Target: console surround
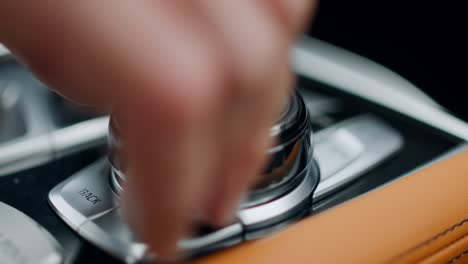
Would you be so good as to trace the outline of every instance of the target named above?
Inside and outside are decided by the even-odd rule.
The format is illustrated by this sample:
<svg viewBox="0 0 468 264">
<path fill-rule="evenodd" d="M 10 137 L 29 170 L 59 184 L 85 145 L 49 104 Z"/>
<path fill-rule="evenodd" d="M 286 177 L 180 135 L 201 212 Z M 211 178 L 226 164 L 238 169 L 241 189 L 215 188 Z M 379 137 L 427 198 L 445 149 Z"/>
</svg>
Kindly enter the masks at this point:
<svg viewBox="0 0 468 264">
<path fill-rule="evenodd" d="M 200 242 L 219 245 L 225 248 L 243 241 L 268 236 L 258 241 L 244 242 L 239 246 L 212 254 L 213 248 L 207 252 L 208 256 L 199 258 L 202 263 L 263 261 L 276 262 L 284 261 L 279 254 L 288 257 L 288 261 L 330 263 L 345 256 L 350 260 L 369 262 L 389 261 L 399 263 L 421 260 L 432 262 L 466 259 L 466 194 L 462 188 L 466 185 L 465 162 L 468 158 L 464 144 L 468 139 L 468 125 L 448 113 L 433 100 L 398 75 L 373 62 L 318 40 L 304 38 L 292 52 L 292 61 L 299 80 L 298 85 L 308 104 L 316 134 L 316 162 L 322 169 L 322 179 L 313 195 L 309 214 L 292 217 L 293 223 L 277 226 L 265 232 L 244 232 L 245 226 L 241 224 L 226 227 L 195 243 L 184 243 L 187 248 L 199 248 Z M 49 231 L 63 248 L 64 259 L 79 263 L 101 262 L 109 263 L 134 262 L 145 255 L 145 245 L 140 243 L 122 245 L 116 237 L 133 238 L 131 232 L 125 233 L 125 229 L 115 229 L 116 219 L 121 219 L 116 196 L 109 190 L 112 199 L 104 210 L 98 209 L 98 215 L 89 210 L 91 205 L 101 205 L 107 196 L 90 187 L 110 186 L 108 177 L 93 177 L 99 184 L 77 189 L 73 197 L 60 205 L 72 207 L 84 204 L 75 216 L 65 216 L 48 205 L 48 194 L 58 185 L 74 182 L 92 169 L 89 178 L 105 168 L 105 161 L 97 161 L 104 155 L 101 150 L 107 134 L 107 117 L 70 118 L 70 112 L 53 110 L 52 115 L 60 119 L 47 120 L 48 114 L 35 115 L 47 128 L 27 137 L 11 139 L 9 133 L 4 140 L 0 134 L 0 201 L 21 211 Z M 25 91 L 44 88 L 23 68 L 15 63 L 13 57 L 0 46 L 0 91 L 5 83 Z M 95 243 L 96 237 L 122 252 L 118 257 L 110 249 Z M 372 137 L 365 136 L 362 124 L 377 131 Z M 10 112 L 0 111 L 0 119 L 7 120 L 5 113 L 25 113 L 17 110 Z M 30 93 L 25 93 L 24 102 L 35 104 L 34 100 L 27 101 Z M 416 212 L 421 212 L 425 218 L 419 218 Z M 354 244 L 366 250 L 353 249 Z M 16 154 L 5 156 L 6 150 Z M 384 149 L 383 158 L 376 158 Z M 324 188 L 326 181 L 331 188 Z"/>
</svg>

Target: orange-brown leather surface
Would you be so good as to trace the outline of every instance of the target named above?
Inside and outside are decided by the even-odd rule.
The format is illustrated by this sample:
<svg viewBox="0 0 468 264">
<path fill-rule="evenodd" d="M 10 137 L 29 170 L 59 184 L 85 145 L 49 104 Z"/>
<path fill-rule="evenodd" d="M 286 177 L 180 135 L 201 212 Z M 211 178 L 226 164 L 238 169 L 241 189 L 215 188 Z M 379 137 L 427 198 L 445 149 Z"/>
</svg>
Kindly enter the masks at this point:
<svg viewBox="0 0 468 264">
<path fill-rule="evenodd" d="M 413 263 L 417 262 L 428 263 L 468 263 L 468 149 L 438 162 L 376 190 L 320 214 L 311 217 L 265 239 L 243 244 L 239 246 L 199 260 L 198 264 L 231 263 L 256 264 L 269 263 Z"/>
</svg>

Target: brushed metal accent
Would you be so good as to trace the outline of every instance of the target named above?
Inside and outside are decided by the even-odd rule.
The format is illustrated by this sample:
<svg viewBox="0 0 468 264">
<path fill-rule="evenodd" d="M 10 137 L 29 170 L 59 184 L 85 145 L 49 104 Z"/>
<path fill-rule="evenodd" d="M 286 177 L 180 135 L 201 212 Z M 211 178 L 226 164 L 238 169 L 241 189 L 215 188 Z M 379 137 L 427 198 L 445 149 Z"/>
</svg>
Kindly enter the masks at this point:
<svg viewBox="0 0 468 264">
<path fill-rule="evenodd" d="M 331 163 L 326 161 L 321 164 L 321 160 L 329 159 L 327 141 L 333 140 L 335 136 L 346 132 L 348 144 L 338 145 L 332 145 L 333 151 L 337 153 L 335 156 L 346 151 L 353 154 L 348 157 L 350 161 L 342 164 L 340 168 L 335 169 L 334 175 L 325 175 L 321 180 L 314 194 L 314 201 L 320 200 L 330 195 L 341 187 L 357 178 L 380 164 L 399 151 L 403 145 L 403 138 L 401 134 L 380 119 L 370 114 L 367 114 L 346 120 L 317 133 L 316 138 L 316 150 L 314 156 L 318 160 L 322 170 L 328 170 L 322 166 L 331 165 Z M 355 150 L 345 150 L 343 149 L 355 148 Z"/>
<path fill-rule="evenodd" d="M 442 107 L 416 87 L 406 80 L 383 66 L 364 58 L 316 39 L 304 37 L 298 44 L 291 54 L 293 66 L 297 73 L 312 79 L 327 83 L 337 89 L 371 101 L 389 109 L 407 116 L 440 130 L 466 141 L 468 137 L 468 126 L 464 121 L 446 112 Z"/>
<path fill-rule="evenodd" d="M 0 222 L 0 263 L 49 264 L 59 264 L 63 262 L 62 250 L 60 246 L 53 236 L 45 229 L 25 214 L 12 207 L 0 202 L 0 214 L 2 218 Z"/>
</svg>

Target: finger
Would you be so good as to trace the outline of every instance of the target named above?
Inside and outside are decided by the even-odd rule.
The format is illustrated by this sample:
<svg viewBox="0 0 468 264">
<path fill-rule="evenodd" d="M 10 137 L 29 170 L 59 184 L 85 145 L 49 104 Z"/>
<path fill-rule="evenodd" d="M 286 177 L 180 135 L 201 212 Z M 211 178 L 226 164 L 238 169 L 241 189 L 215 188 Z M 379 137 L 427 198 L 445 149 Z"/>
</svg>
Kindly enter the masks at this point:
<svg viewBox="0 0 468 264">
<path fill-rule="evenodd" d="M 279 108 L 283 107 L 285 98 L 277 95 L 283 93 L 271 86 L 269 81 L 278 66 L 284 63 L 284 59 L 287 55 L 287 40 L 280 28 L 276 26 L 270 15 L 258 1 L 200 1 L 203 9 L 217 31 L 224 41 L 224 46 L 229 57 L 232 75 L 230 80 L 231 86 L 230 101 L 226 106 L 225 133 L 222 156 L 223 160 L 220 170 L 221 181 L 214 196 L 210 214 L 215 224 L 220 225 L 227 223 L 238 203 L 240 193 L 245 192 L 249 185 L 259 174 L 259 170 L 262 161 L 265 157 L 265 150 L 269 140 L 269 129 Z M 283 91 L 288 90 L 283 87 Z"/>
<path fill-rule="evenodd" d="M 206 35 L 192 14 L 183 12 L 171 2 L 161 1 L 157 2 L 139 1 L 114 3 L 114 1 L 78 2 L 49 1 L 45 10 L 42 6 L 31 6 L 19 4 L 16 10 L 25 20 L 13 19 L 11 23 L 24 25 L 19 32 L 9 32 L 6 37 L 8 45 L 46 81 L 62 93 L 76 100 L 93 104 L 119 104 L 122 108 L 124 137 L 128 140 L 129 180 L 126 202 L 139 223 L 137 229 L 143 237 L 159 254 L 168 255 L 173 254 L 177 239 L 187 231 L 189 224 L 189 212 L 198 201 L 204 182 L 202 171 L 210 166 L 210 158 L 203 160 L 199 159 L 199 142 L 204 142 L 203 133 L 198 127 L 210 122 L 208 115 L 216 112 L 217 92 L 216 76 L 219 76 L 212 41 L 205 39 Z M 34 13 L 28 8 L 38 7 Z"/>
<path fill-rule="evenodd" d="M 248 192 L 251 187 L 255 185 L 261 176 L 262 170 L 268 163 L 267 149 L 273 145 L 276 139 L 272 138 L 270 134 L 270 129 L 273 123 L 279 116 L 277 113 L 284 111 L 284 107 L 290 95 L 289 91 L 293 80 L 288 64 L 284 63 L 279 67 L 271 79 L 266 81 L 265 85 L 273 90 L 281 91 L 264 100 L 270 100 L 269 108 L 262 109 L 268 111 L 269 115 L 259 113 L 258 104 L 242 104 L 243 111 L 234 112 L 229 124 L 225 127 L 244 127 L 249 125 L 249 132 L 244 137 L 230 138 L 225 138 L 224 151 L 220 174 L 224 176 L 217 188 L 217 192 L 213 195 L 216 202 L 213 205 L 211 213 L 214 225 L 225 225 L 232 221 L 240 204 L 248 196 Z"/>
<path fill-rule="evenodd" d="M 291 37 L 294 38 L 298 34 L 302 32 L 309 22 L 312 17 L 317 5 L 318 1 L 316 0 L 263 0 L 263 4 L 270 10 L 272 15 L 280 22 Z"/>
<path fill-rule="evenodd" d="M 212 131 L 213 115 L 216 111 L 216 89 L 220 89 L 215 76 L 220 76 L 216 72 L 218 67 L 212 54 L 211 41 L 207 39 L 199 39 L 200 32 L 195 36 L 193 32 L 184 32 L 185 39 L 180 40 L 191 45 L 170 52 L 184 54 L 183 60 L 184 64 L 173 68 L 170 73 L 167 68 L 160 84 L 166 89 L 165 94 L 149 89 L 131 106 L 133 114 L 146 113 L 147 117 L 141 119 L 129 116 L 128 123 L 132 125 L 128 130 L 128 136 L 131 147 L 129 156 L 132 161 L 133 175 L 129 182 L 130 188 L 129 197 L 140 204 L 138 211 L 140 232 L 158 254 L 166 256 L 173 255 L 176 243 L 181 236 L 187 234 L 197 210 L 196 206 L 202 202 L 204 190 L 208 185 L 207 177 L 211 175 L 215 161 L 212 154 L 212 146 L 209 136 Z M 178 9 L 181 13 L 171 16 L 174 20 L 186 18 L 186 14 Z M 208 89 L 211 93 L 200 97 Z M 178 75 L 190 78 L 184 81 Z M 184 29 L 174 28 L 174 30 L 184 31 L 189 29 Z M 182 98 L 185 104 L 179 103 Z M 148 134 L 142 131 L 153 131 Z M 154 106 L 155 101 L 160 105 Z M 192 25 L 198 21 L 191 21 Z"/>
<path fill-rule="evenodd" d="M 190 23 L 193 19 L 189 16 L 176 20 L 170 20 L 171 12 L 166 12 L 172 1 L 137 1 L 116 3 L 110 0 L 94 2 L 68 2 L 49 0 L 45 3 L 6 3 L 8 12 L 4 20 L 9 22 L 2 26 L 2 37 L 6 45 L 25 63 L 31 68 L 48 84 L 64 95 L 80 102 L 99 105 L 106 104 L 124 96 L 127 91 L 134 92 L 139 89 L 140 82 L 150 76 L 165 76 L 171 69 L 188 64 L 196 64 L 203 59 L 204 53 L 188 55 L 181 52 L 171 53 L 172 50 L 188 50 L 187 46 L 196 45 L 200 42 L 186 43 L 185 32 L 196 36 L 204 29 L 195 23 Z M 177 89 L 160 89 L 162 92 L 187 94 L 193 90 L 181 87 Z M 195 100 L 199 94 L 202 99 L 206 94 L 199 92 L 190 94 Z M 198 78 L 205 75 L 194 75 L 183 78 Z M 199 55 L 195 61 L 186 59 Z M 206 70 L 200 66 L 199 71 Z M 208 43 L 207 50 L 212 44 Z M 193 49 L 202 49 L 194 46 Z M 186 30 L 173 30 L 178 28 Z"/>
<path fill-rule="evenodd" d="M 124 40 L 130 35 L 125 30 L 136 26 L 140 21 L 131 20 L 123 26 L 121 21 L 126 19 L 141 6 L 138 2 L 131 6 L 123 4 L 114 5 L 108 1 L 93 2 L 91 3 L 55 1 L 52 0 L 40 3 L 6 3 L 8 12 L 3 18 L 8 22 L 3 35 L 6 44 L 22 62 L 29 66 L 46 83 L 56 88 L 58 92 L 83 103 L 103 104 L 112 101 L 112 97 L 117 94 L 119 85 L 111 84 L 110 79 L 116 79 L 114 74 L 119 74 L 118 69 L 126 64 L 117 63 L 118 55 L 114 52 L 129 42 Z M 133 53 L 129 46 L 128 52 Z M 117 35 L 120 30 L 120 36 Z"/>
</svg>

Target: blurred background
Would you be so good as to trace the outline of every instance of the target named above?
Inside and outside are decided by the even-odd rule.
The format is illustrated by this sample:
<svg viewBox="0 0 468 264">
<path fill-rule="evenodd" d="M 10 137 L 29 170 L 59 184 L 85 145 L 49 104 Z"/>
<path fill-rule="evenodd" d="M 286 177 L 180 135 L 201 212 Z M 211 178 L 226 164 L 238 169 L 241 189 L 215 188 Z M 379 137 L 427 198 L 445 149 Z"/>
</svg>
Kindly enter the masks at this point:
<svg viewBox="0 0 468 264">
<path fill-rule="evenodd" d="M 468 43 L 467 39 L 468 27 L 468 16 L 464 1 L 407 1 L 403 0 L 383 1 L 359 1 L 321 0 L 317 19 L 308 30 L 308 34 L 367 57 L 384 65 L 406 78 L 428 93 L 450 111 L 468 121 L 467 83 L 468 69 Z"/>
</svg>

